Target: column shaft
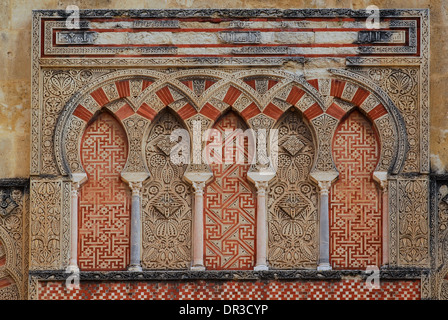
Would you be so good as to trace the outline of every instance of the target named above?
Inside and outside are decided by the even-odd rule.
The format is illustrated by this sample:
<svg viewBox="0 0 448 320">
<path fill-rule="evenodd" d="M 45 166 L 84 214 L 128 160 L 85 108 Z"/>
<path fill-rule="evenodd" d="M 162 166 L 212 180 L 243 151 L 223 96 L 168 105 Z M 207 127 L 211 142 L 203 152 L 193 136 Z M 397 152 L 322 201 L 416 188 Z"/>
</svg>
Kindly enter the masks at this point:
<svg viewBox="0 0 448 320">
<path fill-rule="evenodd" d="M 131 217 L 131 225 L 130 248 L 130 264 L 127 271 L 142 271 L 141 262 L 141 238 L 142 240 L 141 231 L 141 198 L 140 191 L 142 187 L 142 183 L 140 182 L 135 183 L 131 182 L 129 184 L 132 190 Z"/>
<path fill-rule="evenodd" d="M 205 270 L 204 261 L 204 238 L 203 215 L 203 190 L 205 186 L 205 182 L 193 182 L 193 186 L 195 190 L 195 195 L 193 225 L 193 260 L 191 270 L 201 271 Z"/>
<path fill-rule="evenodd" d="M 319 254 L 319 264 L 317 269 L 320 271 L 331 270 L 330 259 L 330 253 L 329 242 L 330 238 L 329 233 L 329 189 L 331 185 L 331 180 L 318 181 L 320 190 L 319 213 L 319 227 L 320 231 Z"/>
<path fill-rule="evenodd" d="M 330 267 L 329 248 L 329 214 L 328 193 L 321 193 L 320 196 L 320 239 L 319 262 L 319 267 L 321 268 Z"/>
<path fill-rule="evenodd" d="M 79 272 L 78 261 L 77 262 L 78 250 L 78 191 L 79 185 L 75 183 L 72 184 L 71 199 L 71 226 L 70 231 L 71 229 L 70 238 L 70 260 L 68 268 L 67 267 L 67 272 Z"/>
<path fill-rule="evenodd" d="M 266 194 L 267 182 L 263 181 L 256 181 L 255 185 L 257 189 L 257 212 L 256 216 L 257 222 L 256 253 L 256 264 L 254 270 L 259 271 L 268 270 L 267 261 L 267 225 Z"/>
<path fill-rule="evenodd" d="M 383 237 L 382 239 L 383 243 L 383 259 L 382 264 L 384 265 L 388 265 L 389 263 L 389 219 L 388 198 L 388 191 L 387 186 L 383 188 L 382 197 L 382 211 L 383 215 L 382 219 L 383 229 L 382 227 Z"/>
</svg>

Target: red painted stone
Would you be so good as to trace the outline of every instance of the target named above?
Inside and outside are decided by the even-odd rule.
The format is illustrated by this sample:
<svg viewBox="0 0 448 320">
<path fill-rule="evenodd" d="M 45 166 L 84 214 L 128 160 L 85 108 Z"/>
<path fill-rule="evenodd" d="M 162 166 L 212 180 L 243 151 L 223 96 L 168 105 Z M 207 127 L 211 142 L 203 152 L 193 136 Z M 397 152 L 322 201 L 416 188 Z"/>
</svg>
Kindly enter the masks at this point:
<svg viewBox="0 0 448 320">
<path fill-rule="evenodd" d="M 268 80 L 268 90 L 269 90 L 276 85 L 279 81 L 275 80 Z"/>
<path fill-rule="evenodd" d="M 130 96 L 130 89 L 129 80 L 122 80 L 124 81 L 119 81 L 115 82 L 116 87 L 120 97 L 121 98 Z"/>
<path fill-rule="evenodd" d="M 381 195 L 373 179 L 372 174 L 379 160 L 380 150 L 376 135 L 369 121 L 359 111 L 353 111 L 345 121 L 340 124 L 334 136 L 332 148 L 334 161 L 339 172 L 338 180 L 332 185 L 330 195 L 329 217 L 330 227 L 330 259 L 333 269 L 364 269 L 369 265 L 381 266 L 382 240 L 382 222 Z"/>
<path fill-rule="evenodd" d="M 308 83 L 309 83 L 315 88 L 317 89 L 315 90 L 319 90 L 319 88 L 318 79 L 311 79 L 313 80 L 309 80 Z"/>
<path fill-rule="evenodd" d="M 233 104 L 238 98 L 241 94 L 241 91 L 238 89 L 232 86 L 231 85 L 225 96 L 223 100 L 226 103 L 230 105 L 234 105 Z"/>
<path fill-rule="evenodd" d="M 230 270 L 253 269 L 255 261 L 255 238 L 256 198 L 247 178 L 247 172 L 250 166 L 247 160 L 248 156 L 248 146 L 247 137 L 243 141 L 236 139 L 237 128 L 244 131 L 246 128 L 242 120 L 233 112 L 229 112 L 212 127 L 220 132 L 224 140 L 226 130 L 235 132 L 226 137 L 222 145 L 213 145 L 221 148 L 222 161 L 218 163 L 210 163 L 210 168 L 213 172 L 214 180 L 206 186 L 204 196 L 204 246 L 205 254 L 204 261 L 206 268 L 210 270 L 225 269 Z M 211 137 L 208 146 L 214 143 Z M 227 160 L 230 164 L 223 163 Z M 231 147 L 225 148 L 226 144 Z"/>
<path fill-rule="evenodd" d="M 145 103 L 143 103 L 137 111 L 137 115 L 138 114 L 152 121 L 155 117 L 157 114 L 157 112 Z"/>
<path fill-rule="evenodd" d="M 209 103 L 206 103 L 201 110 L 200 113 L 213 120 L 215 120 L 220 116 L 221 112 Z"/>
<path fill-rule="evenodd" d="M 102 88 L 100 88 L 94 91 L 90 94 L 92 97 L 101 107 L 105 105 L 110 102 L 108 98 L 104 92 Z"/>
<path fill-rule="evenodd" d="M 330 95 L 336 97 L 341 97 L 346 83 L 347 82 L 335 79 L 332 79 L 331 82 L 331 86 Z"/>
<path fill-rule="evenodd" d="M 241 113 L 241 116 L 246 120 L 247 120 L 255 116 L 260 113 L 260 111 L 258 107 L 255 103 L 252 103 L 244 109 Z"/>
<path fill-rule="evenodd" d="M 78 105 L 78 106 L 72 114 L 88 123 L 89 119 L 90 120 L 93 115 L 90 111 L 81 105 Z"/>
<path fill-rule="evenodd" d="M 344 110 L 336 104 L 334 102 L 326 111 L 326 113 L 340 120 L 345 115 L 346 111 Z"/>
<path fill-rule="evenodd" d="M 303 113 L 305 117 L 309 120 L 311 120 L 320 115 L 323 114 L 323 111 L 320 106 L 316 103 L 313 104 L 313 105 L 306 110 Z"/>
<path fill-rule="evenodd" d="M 283 110 L 282 110 L 273 104 L 271 103 L 269 103 L 263 111 L 263 113 L 272 118 L 276 120 L 283 114 Z"/>
<path fill-rule="evenodd" d="M 205 90 L 206 90 L 218 81 L 210 80 L 206 80 L 205 83 Z"/>
<path fill-rule="evenodd" d="M 325 281 L 299 280 L 259 280 L 249 281 L 245 280 L 233 281 L 226 280 L 194 281 L 130 281 L 122 282 L 114 281 L 100 282 L 80 281 L 80 290 L 67 290 L 64 281 L 45 281 L 39 282 L 38 292 L 40 300 L 356 300 L 420 300 L 421 282 L 417 280 L 381 280 L 381 285 L 379 289 L 368 289 L 364 280 L 346 279 L 344 280 Z"/>
<path fill-rule="evenodd" d="M 243 81 L 255 90 L 256 90 L 256 83 L 255 79 L 252 79 L 248 80 Z"/>
<path fill-rule="evenodd" d="M 3 288 L 8 286 L 12 284 L 13 283 L 10 278 L 7 277 L 5 278 L 0 279 L 0 288 Z"/>
<path fill-rule="evenodd" d="M 135 113 L 133 109 L 126 103 L 126 104 L 121 107 L 116 113 L 115 111 L 115 115 L 121 120 L 125 119 L 130 116 L 134 114 Z"/>
<path fill-rule="evenodd" d="M 173 102 L 174 100 L 170 91 L 168 87 L 166 85 L 165 87 L 156 92 L 156 94 L 162 102 L 166 105 L 167 105 Z"/>
<path fill-rule="evenodd" d="M 192 106 L 190 105 L 192 104 L 187 103 L 186 105 L 179 110 L 178 111 L 178 115 L 184 120 L 189 118 L 196 114 L 198 114 L 197 113 L 196 109 Z"/>
<path fill-rule="evenodd" d="M 296 105 L 296 104 L 301 98 L 305 93 L 304 91 L 295 86 L 293 86 L 286 100 L 286 101 L 292 105 Z"/>
<path fill-rule="evenodd" d="M 370 94 L 370 92 L 362 88 L 358 88 L 351 102 L 356 105 L 359 106 L 365 101 Z"/>
<path fill-rule="evenodd" d="M 79 234 L 78 257 L 80 270 L 125 270 L 129 264 L 130 236 L 130 194 L 120 175 L 126 162 L 127 156 L 127 140 L 125 131 L 113 116 L 104 111 L 87 128 L 81 142 L 81 159 L 89 180 L 80 188 L 79 203 Z"/>
<path fill-rule="evenodd" d="M 388 113 L 384 106 L 381 104 L 379 104 L 368 113 L 369 118 L 373 121 Z"/>
<path fill-rule="evenodd" d="M 185 80 L 180 82 L 182 83 L 186 86 L 191 90 L 193 90 L 193 81 L 189 80 Z"/>
<path fill-rule="evenodd" d="M 149 80 L 143 80 L 142 87 L 142 91 L 143 91 L 153 83 L 153 81 Z"/>
</svg>

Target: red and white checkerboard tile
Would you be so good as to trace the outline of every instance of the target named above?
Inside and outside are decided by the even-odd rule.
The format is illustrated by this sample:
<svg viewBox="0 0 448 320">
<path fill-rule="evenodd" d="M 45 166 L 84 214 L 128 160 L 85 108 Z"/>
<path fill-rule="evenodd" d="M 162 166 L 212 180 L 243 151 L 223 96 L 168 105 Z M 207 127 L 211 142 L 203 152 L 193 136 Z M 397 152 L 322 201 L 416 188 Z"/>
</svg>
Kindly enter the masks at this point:
<svg viewBox="0 0 448 320">
<path fill-rule="evenodd" d="M 46 300 L 76 300 L 80 299 L 103 300 L 236 300 L 416 300 L 420 299 L 420 281 L 415 280 L 381 281 L 381 289 L 368 289 L 364 281 L 353 279 L 336 281 L 195 281 L 133 282 L 101 282 L 85 281 L 80 283 L 80 289 L 66 289 L 64 281 L 44 281 L 39 283 L 39 299 Z"/>
</svg>

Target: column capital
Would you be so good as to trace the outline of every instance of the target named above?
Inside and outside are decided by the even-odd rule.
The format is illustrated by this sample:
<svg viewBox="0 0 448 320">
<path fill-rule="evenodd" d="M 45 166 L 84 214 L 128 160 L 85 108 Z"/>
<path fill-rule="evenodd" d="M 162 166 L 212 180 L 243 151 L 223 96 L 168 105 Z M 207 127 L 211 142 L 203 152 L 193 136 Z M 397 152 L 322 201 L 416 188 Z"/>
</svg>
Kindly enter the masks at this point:
<svg viewBox="0 0 448 320">
<path fill-rule="evenodd" d="M 331 187 L 332 182 L 339 176 L 338 172 L 334 171 L 317 171 L 309 173 L 311 177 L 318 185 L 320 190 L 320 194 L 326 195 L 328 194 Z"/>
<path fill-rule="evenodd" d="M 375 181 L 379 184 L 383 192 L 387 192 L 388 190 L 388 173 L 386 172 L 380 171 L 376 171 L 373 173 L 373 177 Z"/>
<path fill-rule="evenodd" d="M 203 194 L 203 191 L 205 187 L 205 182 L 203 181 L 192 181 L 192 185 L 194 189 L 196 194 Z"/>
<path fill-rule="evenodd" d="M 77 182 L 71 182 L 71 193 L 72 197 L 76 197 L 78 196 L 78 192 L 80 187 L 80 184 Z"/>
<path fill-rule="evenodd" d="M 318 181 L 319 190 L 320 194 L 327 195 L 329 194 L 329 191 L 331 187 L 332 181 L 328 180 L 321 180 L 323 181 Z"/>
<path fill-rule="evenodd" d="M 77 193 L 78 191 L 81 186 L 86 182 L 87 182 L 87 174 L 85 173 L 72 173 L 71 176 L 71 181 L 72 193 L 78 194 Z"/>
<path fill-rule="evenodd" d="M 140 181 L 129 181 L 128 183 L 134 197 L 134 195 L 140 196 L 140 194 L 142 187 L 142 182 Z"/>
<path fill-rule="evenodd" d="M 266 191 L 268 187 L 268 181 L 255 181 L 255 186 L 259 195 L 265 195 Z"/>
<path fill-rule="evenodd" d="M 195 182 L 200 183 L 198 182 L 203 182 L 205 183 L 210 180 L 213 176 L 213 173 L 209 171 L 192 171 L 186 170 L 188 171 L 184 173 L 184 177 L 188 182 L 192 184 Z"/>
</svg>

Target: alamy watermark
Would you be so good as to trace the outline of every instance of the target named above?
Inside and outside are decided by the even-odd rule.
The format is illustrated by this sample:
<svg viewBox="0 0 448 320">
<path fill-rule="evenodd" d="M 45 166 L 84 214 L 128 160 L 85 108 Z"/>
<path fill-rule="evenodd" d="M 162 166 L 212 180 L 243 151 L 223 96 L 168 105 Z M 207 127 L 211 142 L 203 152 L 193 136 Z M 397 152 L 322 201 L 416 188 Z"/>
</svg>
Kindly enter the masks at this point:
<svg viewBox="0 0 448 320">
<path fill-rule="evenodd" d="M 369 265 L 368 267 L 367 265 L 365 272 L 368 276 L 366 280 L 366 285 L 369 290 L 376 289 L 380 289 L 380 271 L 378 267 L 378 266 L 373 265 Z"/>
<path fill-rule="evenodd" d="M 208 129 L 203 132 L 201 126 L 201 121 L 195 120 L 193 123 L 193 141 L 190 141 L 190 133 L 184 129 L 177 129 L 172 132 L 170 136 L 170 142 L 176 144 L 171 147 L 170 156 L 171 163 L 178 165 L 187 164 L 254 164 L 261 165 L 275 171 L 278 163 L 278 129 L 272 129 L 268 130 L 264 129 L 248 129 L 244 131 L 240 129 L 221 131 L 217 129 Z"/>
</svg>

